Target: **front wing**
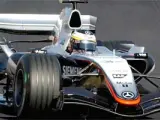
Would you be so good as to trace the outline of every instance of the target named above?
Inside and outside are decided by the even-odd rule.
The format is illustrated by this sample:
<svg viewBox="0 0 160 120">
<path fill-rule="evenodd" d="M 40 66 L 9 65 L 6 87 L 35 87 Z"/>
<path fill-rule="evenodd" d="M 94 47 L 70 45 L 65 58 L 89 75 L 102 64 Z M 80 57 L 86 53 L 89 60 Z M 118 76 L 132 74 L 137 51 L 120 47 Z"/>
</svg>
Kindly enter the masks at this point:
<svg viewBox="0 0 160 120">
<path fill-rule="evenodd" d="M 87 106 L 92 107 L 97 109 L 102 110 L 115 115 L 123 117 L 136 118 L 141 117 L 145 117 L 149 115 L 160 111 L 160 91 L 146 95 L 141 98 L 141 102 L 136 108 L 132 108 L 132 109 L 126 106 L 122 106 L 118 104 L 113 104 L 116 106 L 111 106 L 111 104 L 107 98 L 94 93 L 85 89 L 81 87 L 65 87 L 63 90 L 63 104 L 71 104 Z"/>
</svg>

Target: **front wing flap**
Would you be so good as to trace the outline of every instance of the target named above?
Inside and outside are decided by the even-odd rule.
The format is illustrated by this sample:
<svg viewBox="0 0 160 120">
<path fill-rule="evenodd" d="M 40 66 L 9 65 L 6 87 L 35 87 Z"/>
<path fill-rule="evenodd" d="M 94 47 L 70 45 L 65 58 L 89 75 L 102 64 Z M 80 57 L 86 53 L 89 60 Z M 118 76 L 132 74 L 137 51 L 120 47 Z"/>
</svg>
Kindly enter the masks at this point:
<svg viewBox="0 0 160 120">
<path fill-rule="evenodd" d="M 99 109 L 118 116 L 125 117 L 134 118 L 145 117 L 151 114 L 153 114 L 160 111 L 160 91 L 154 92 L 156 93 L 151 93 L 142 97 L 141 100 L 141 102 L 138 107 L 134 109 L 135 111 L 125 113 L 117 110 L 118 108 L 118 104 L 113 104 L 116 106 L 111 106 L 114 105 L 109 102 L 114 100 L 109 100 L 105 98 L 113 99 L 112 98 L 100 96 L 97 94 L 95 94 L 91 91 L 89 91 L 81 87 L 65 87 L 63 90 L 64 100 L 64 104 L 71 104 L 87 106 Z M 125 108 L 122 110 L 126 111 L 130 111 L 128 110 L 130 109 L 125 106 L 122 106 Z"/>
</svg>

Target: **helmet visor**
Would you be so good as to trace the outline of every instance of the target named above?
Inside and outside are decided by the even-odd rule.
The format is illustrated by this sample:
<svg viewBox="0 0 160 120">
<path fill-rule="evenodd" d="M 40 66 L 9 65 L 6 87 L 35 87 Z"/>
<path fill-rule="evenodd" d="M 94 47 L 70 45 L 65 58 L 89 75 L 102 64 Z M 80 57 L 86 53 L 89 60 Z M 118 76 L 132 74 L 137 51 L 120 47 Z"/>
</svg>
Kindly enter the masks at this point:
<svg viewBox="0 0 160 120">
<path fill-rule="evenodd" d="M 73 49 L 80 50 L 91 51 L 95 51 L 96 49 L 96 43 L 95 42 L 81 41 L 78 43 L 74 43 L 73 48 Z"/>
</svg>

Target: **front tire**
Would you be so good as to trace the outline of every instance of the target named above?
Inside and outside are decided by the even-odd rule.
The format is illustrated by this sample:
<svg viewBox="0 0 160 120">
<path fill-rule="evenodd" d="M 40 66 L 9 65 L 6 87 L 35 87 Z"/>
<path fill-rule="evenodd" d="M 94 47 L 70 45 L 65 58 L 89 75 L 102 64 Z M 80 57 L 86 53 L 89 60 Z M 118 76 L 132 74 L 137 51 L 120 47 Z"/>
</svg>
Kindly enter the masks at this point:
<svg viewBox="0 0 160 120">
<path fill-rule="evenodd" d="M 56 99 L 60 96 L 60 92 L 61 86 L 60 88 L 61 76 L 61 69 L 60 64 L 56 56 L 51 56 L 40 54 L 27 54 L 29 55 L 24 55 L 19 62 L 17 66 L 17 68 L 14 83 L 14 97 L 13 95 L 14 103 L 14 110 L 16 114 L 18 117 L 22 115 L 28 111 L 28 113 L 32 111 L 43 111 L 50 108 L 53 100 L 56 101 Z"/>
</svg>

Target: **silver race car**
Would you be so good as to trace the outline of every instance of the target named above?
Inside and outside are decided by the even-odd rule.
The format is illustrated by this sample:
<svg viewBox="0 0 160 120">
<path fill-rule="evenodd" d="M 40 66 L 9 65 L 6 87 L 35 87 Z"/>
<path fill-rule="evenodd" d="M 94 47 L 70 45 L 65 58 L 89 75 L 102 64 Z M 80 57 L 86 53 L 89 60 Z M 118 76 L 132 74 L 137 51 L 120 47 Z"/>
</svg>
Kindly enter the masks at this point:
<svg viewBox="0 0 160 120">
<path fill-rule="evenodd" d="M 89 15 L 81 15 L 81 14 L 77 7 L 77 3 L 86 3 L 89 1 L 83 0 L 62 0 L 61 3 L 72 3 L 73 7 L 71 8 L 65 7 L 60 14 L 4 14 L 0 14 L 0 29 L 6 32 L 27 32 L 25 33 L 37 32 L 42 33 L 54 31 L 58 37 L 58 42 L 54 45 L 50 45 L 43 48 L 25 52 L 19 52 L 12 48 L 10 44 L 17 42 L 53 42 L 49 40 L 29 41 L 19 40 L 21 41 L 8 41 L 2 38 L 0 44 L 1 48 L 0 59 L 0 80 L 6 83 L 0 84 L 4 86 L 0 99 L 0 104 L 13 110 L 15 115 L 19 117 L 32 111 L 59 110 L 63 110 L 63 106 L 67 104 L 72 104 L 93 107 L 107 112 L 113 114 L 124 117 L 142 117 L 160 111 L 160 104 L 159 100 L 160 94 L 159 92 L 143 94 L 137 86 L 138 83 L 142 78 L 145 79 L 155 86 L 158 87 L 150 78 L 160 79 L 158 77 L 150 76 L 149 75 L 154 69 L 155 63 L 151 55 L 145 52 L 144 47 L 138 46 L 130 41 L 104 41 L 97 40 L 95 46 L 89 49 L 89 44 L 84 45 L 80 42 L 79 47 L 86 52 L 80 53 L 75 53 L 73 54 L 67 51 L 67 47 L 71 41 L 70 36 L 73 31 L 90 31 L 85 33 L 96 35 L 96 27 L 97 17 Z"/>
</svg>

